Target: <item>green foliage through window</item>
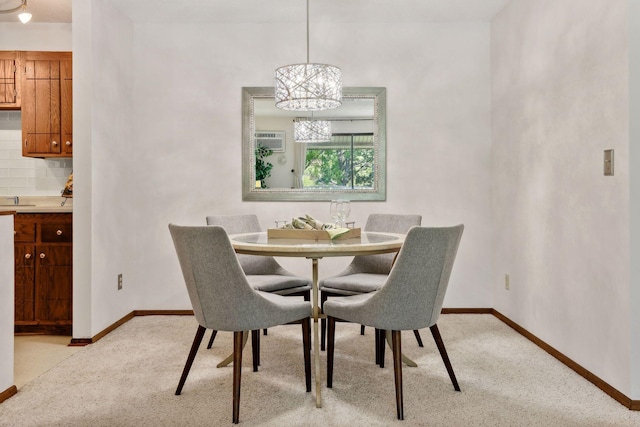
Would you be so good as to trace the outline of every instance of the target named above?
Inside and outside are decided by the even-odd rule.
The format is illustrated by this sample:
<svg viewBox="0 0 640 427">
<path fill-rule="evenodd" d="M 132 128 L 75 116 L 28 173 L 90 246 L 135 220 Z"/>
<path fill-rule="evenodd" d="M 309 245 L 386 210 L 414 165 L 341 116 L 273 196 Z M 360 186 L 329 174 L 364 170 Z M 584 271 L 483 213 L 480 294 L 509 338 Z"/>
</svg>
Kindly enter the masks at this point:
<svg viewBox="0 0 640 427">
<path fill-rule="evenodd" d="M 304 188 L 346 188 L 350 189 L 373 188 L 375 152 L 373 146 L 373 134 L 334 134 L 330 142 L 325 143 L 307 144 L 305 169 L 303 178 Z"/>
</svg>

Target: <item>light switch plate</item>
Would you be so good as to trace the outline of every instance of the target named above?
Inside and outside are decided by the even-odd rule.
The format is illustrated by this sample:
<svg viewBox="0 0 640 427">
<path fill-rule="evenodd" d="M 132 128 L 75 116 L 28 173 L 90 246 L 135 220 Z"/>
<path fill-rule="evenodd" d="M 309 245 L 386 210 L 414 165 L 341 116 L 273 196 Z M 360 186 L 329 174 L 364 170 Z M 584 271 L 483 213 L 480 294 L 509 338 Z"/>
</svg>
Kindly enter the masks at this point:
<svg viewBox="0 0 640 427">
<path fill-rule="evenodd" d="M 613 176 L 614 174 L 614 150 L 612 149 L 607 149 L 609 150 L 604 150 L 604 175 L 607 176 Z"/>
</svg>

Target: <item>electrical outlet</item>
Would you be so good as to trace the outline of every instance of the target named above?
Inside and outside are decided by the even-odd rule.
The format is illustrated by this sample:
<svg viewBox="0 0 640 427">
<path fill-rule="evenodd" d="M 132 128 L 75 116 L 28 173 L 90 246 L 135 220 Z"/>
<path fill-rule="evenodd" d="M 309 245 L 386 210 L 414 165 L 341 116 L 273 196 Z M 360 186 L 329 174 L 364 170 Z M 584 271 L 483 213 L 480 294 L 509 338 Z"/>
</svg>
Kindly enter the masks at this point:
<svg viewBox="0 0 640 427">
<path fill-rule="evenodd" d="M 505 274 L 505 288 L 506 290 L 510 290 L 510 276 L 509 274 Z"/>
<path fill-rule="evenodd" d="M 122 274 L 118 274 L 117 279 L 118 277 L 117 289 L 120 290 L 122 289 L 123 285 L 123 276 Z"/>
<path fill-rule="evenodd" d="M 604 150 L 604 175 L 607 176 L 613 176 L 614 174 L 614 150 L 612 149 L 607 149 L 609 150 Z"/>
</svg>

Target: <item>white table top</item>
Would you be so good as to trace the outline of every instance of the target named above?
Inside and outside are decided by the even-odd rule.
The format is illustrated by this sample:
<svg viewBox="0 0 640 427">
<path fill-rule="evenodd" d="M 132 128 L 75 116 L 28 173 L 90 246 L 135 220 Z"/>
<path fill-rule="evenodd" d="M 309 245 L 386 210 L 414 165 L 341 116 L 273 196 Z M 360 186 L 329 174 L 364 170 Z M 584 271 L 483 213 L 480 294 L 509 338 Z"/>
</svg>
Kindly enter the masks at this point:
<svg viewBox="0 0 640 427">
<path fill-rule="evenodd" d="M 233 246 L 237 253 L 246 254 L 292 257 L 320 258 L 334 256 L 364 255 L 397 252 L 403 244 L 405 235 L 401 234 L 374 232 L 362 232 L 359 238 L 331 240 L 315 240 L 268 238 L 266 232 L 250 233 L 231 235 L 229 237 Z"/>
</svg>

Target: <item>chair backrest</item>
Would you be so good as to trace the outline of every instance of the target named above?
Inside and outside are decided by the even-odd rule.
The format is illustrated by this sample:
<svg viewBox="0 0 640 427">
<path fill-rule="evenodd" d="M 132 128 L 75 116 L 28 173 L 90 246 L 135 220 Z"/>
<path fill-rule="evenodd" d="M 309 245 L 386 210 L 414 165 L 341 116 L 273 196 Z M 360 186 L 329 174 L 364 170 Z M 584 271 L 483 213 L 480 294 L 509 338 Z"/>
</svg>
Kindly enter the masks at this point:
<svg viewBox="0 0 640 427">
<path fill-rule="evenodd" d="M 432 326 L 437 322 L 442 306 L 452 269 L 463 231 L 463 224 L 451 227 L 438 228 L 422 227 L 414 227 L 410 229 L 386 282 L 369 301 L 373 312 L 385 313 L 383 324 L 375 324 L 379 329 L 402 330 L 413 330 Z"/>
<path fill-rule="evenodd" d="M 258 294 L 249 284 L 242 270 L 227 234 L 221 226 L 181 226 L 170 224 L 169 227 L 196 319 L 201 326 L 217 330 L 230 331 L 252 330 L 262 328 L 265 316 L 269 316 L 269 302 Z"/>
<path fill-rule="evenodd" d="M 235 234 L 257 232 L 261 232 L 262 230 L 257 216 L 253 214 L 245 214 L 241 215 L 213 215 L 205 217 L 207 225 L 214 225 L 223 227 L 228 234 Z"/>
<path fill-rule="evenodd" d="M 207 225 L 219 226 L 225 229 L 228 234 L 235 234 L 261 232 L 262 230 L 257 216 L 253 214 L 244 214 L 240 215 L 213 215 L 205 217 Z M 277 261 L 273 257 L 238 254 L 238 259 L 245 274 L 250 275 L 283 274 L 287 274 Z"/>
<path fill-rule="evenodd" d="M 406 234 L 411 227 L 421 225 L 422 215 L 377 214 L 370 214 L 364 228 L 365 231 L 371 231 L 395 233 Z M 378 274 L 389 274 L 395 254 L 390 254 L 356 256 L 350 266 L 350 269 L 359 272 Z"/>
</svg>

